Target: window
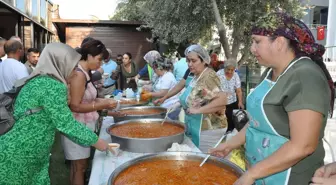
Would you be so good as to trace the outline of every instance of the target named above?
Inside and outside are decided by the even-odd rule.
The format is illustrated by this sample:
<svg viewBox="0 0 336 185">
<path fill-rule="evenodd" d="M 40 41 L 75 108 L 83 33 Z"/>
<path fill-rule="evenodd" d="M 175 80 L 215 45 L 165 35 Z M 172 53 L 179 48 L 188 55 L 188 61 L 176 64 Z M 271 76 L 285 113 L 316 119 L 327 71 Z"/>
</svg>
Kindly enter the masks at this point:
<svg viewBox="0 0 336 185">
<path fill-rule="evenodd" d="M 31 0 L 32 4 L 32 12 L 31 10 L 32 18 L 37 21 L 39 20 L 38 16 L 39 18 L 39 11 L 38 13 L 39 7 L 39 1 L 41 0 Z"/>
<path fill-rule="evenodd" d="M 26 13 L 26 0 L 16 0 L 16 8 L 17 8 L 24 13 Z"/>
<path fill-rule="evenodd" d="M 40 20 L 41 24 L 45 26 L 46 24 L 47 12 L 46 8 L 47 8 L 46 0 L 41 0 L 40 5 Z"/>
</svg>

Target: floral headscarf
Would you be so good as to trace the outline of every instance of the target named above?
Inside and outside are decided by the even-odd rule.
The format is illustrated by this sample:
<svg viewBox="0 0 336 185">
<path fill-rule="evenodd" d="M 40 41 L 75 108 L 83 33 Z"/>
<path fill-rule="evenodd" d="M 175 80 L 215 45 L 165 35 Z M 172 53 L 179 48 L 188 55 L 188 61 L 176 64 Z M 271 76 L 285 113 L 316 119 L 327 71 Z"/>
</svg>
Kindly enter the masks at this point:
<svg viewBox="0 0 336 185">
<path fill-rule="evenodd" d="M 316 55 L 322 57 L 325 51 L 325 47 L 315 42 L 315 39 L 308 27 L 301 21 L 284 13 L 270 13 L 265 16 L 260 18 L 256 23 L 252 30 L 252 34 L 266 36 L 282 36 L 297 43 L 295 50 L 303 53 L 307 55 Z"/>
<path fill-rule="evenodd" d="M 323 71 L 328 81 L 329 87 L 331 91 L 330 116 L 333 114 L 335 94 L 333 81 L 324 63 L 322 57 L 325 51 L 325 47 L 315 42 L 315 39 L 308 27 L 301 21 L 284 13 L 271 13 L 259 18 L 252 30 L 252 34 L 256 35 L 267 36 L 273 37 L 282 36 L 294 42 L 295 48 L 293 48 L 297 57 L 306 56 L 310 57 Z"/>
<path fill-rule="evenodd" d="M 144 57 L 144 60 L 151 66 L 152 66 L 154 61 L 160 58 L 161 58 L 161 56 L 159 52 L 155 50 L 154 50 L 147 52 Z"/>
</svg>

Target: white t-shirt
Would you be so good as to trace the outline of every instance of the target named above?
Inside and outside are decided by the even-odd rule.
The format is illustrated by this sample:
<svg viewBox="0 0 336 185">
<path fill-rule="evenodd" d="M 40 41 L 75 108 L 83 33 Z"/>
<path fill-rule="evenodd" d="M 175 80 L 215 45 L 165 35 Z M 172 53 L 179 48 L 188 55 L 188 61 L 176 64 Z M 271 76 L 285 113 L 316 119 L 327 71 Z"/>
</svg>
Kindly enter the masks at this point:
<svg viewBox="0 0 336 185">
<path fill-rule="evenodd" d="M 18 80 L 29 76 L 27 69 L 24 64 L 12 58 L 8 58 L 6 59 L 0 63 L 0 94 L 6 92 L 7 92 L 13 88 L 15 82 Z"/>
<path fill-rule="evenodd" d="M 230 93 L 230 94 L 228 97 L 228 104 L 231 104 L 237 101 L 236 90 L 237 88 L 241 88 L 241 82 L 238 74 L 235 72 L 232 78 L 229 80 L 225 77 L 225 73 L 224 69 L 222 69 L 217 72 L 217 75 L 220 79 L 222 91 Z"/>
<path fill-rule="evenodd" d="M 155 92 L 157 92 L 161 90 L 171 90 L 177 83 L 177 82 L 172 72 L 167 72 L 162 76 L 158 77 L 156 81 L 153 86 L 154 93 Z M 162 105 L 161 106 L 166 108 L 170 108 L 171 107 L 179 101 L 178 94 L 164 101 Z"/>
</svg>

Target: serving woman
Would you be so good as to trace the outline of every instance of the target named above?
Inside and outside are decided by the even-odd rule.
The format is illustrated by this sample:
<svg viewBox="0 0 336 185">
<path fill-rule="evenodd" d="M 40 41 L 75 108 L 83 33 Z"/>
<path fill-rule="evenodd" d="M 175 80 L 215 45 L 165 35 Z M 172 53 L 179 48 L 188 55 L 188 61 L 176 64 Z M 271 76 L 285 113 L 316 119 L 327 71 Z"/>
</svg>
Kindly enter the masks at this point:
<svg viewBox="0 0 336 185">
<path fill-rule="evenodd" d="M 173 66 L 172 62 L 167 59 L 161 58 L 155 60 L 152 64 L 153 69 L 157 76 L 157 77 L 153 85 L 153 90 L 152 92 L 148 92 L 146 96 L 151 97 L 155 99 L 160 98 L 166 95 L 177 83 L 176 79 L 171 71 L 173 67 Z M 174 111 L 169 114 L 168 115 L 169 118 L 173 120 L 177 120 L 181 109 L 180 108 L 179 100 L 178 95 L 175 95 L 164 101 L 160 106 L 164 107 L 168 109 L 172 108 L 176 108 Z"/>
<path fill-rule="evenodd" d="M 93 146 L 100 150 L 106 150 L 108 146 L 106 142 L 98 138 L 96 134 L 79 122 L 75 120 L 68 106 L 67 83 L 73 76 L 74 69 L 81 57 L 74 49 L 67 45 L 59 43 L 53 43 L 47 45 L 44 49 L 37 65 L 34 71 L 29 77 L 27 84 L 21 90 L 15 102 L 14 109 L 14 116 L 17 118 L 28 110 L 38 107 L 42 107 L 42 110 L 31 115 L 22 117 L 17 120 L 13 128 L 4 135 L 0 136 L 0 184 L 13 185 L 43 185 L 50 184 L 49 174 L 48 173 L 50 154 L 51 149 L 54 139 L 56 130 L 58 130 L 72 139 L 72 140 L 85 146 Z"/>
<path fill-rule="evenodd" d="M 245 144 L 247 160 L 250 166 L 245 174 L 237 181 L 235 185 L 269 184 L 276 185 L 308 185 L 316 169 L 323 165 L 324 151 L 322 140 L 329 111 L 333 110 L 334 90 L 330 75 L 321 59 L 325 50 L 323 46 L 316 43 L 312 34 L 305 24 L 299 20 L 282 13 L 272 13 L 259 19 L 252 31 L 252 42 L 251 51 L 262 66 L 268 67 L 263 80 L 247 98 L 247 110 L 251 116 L 249 124 L 230 140 L 211 151 L 213 155 L 224 156 L 233 149 Z"/>
<path fill-rule="evenodd" d="M 152 68 L 153 66 L 153 62 L 158 59 L 161 58 L 161 54 L 157 51 L 156 50 L 152 50 L 148 52 L 147 52 L 144 57 L 143 57 L 147 64 L 140 70 L 138 74 L 135 78 L 135 80 L 137 83 L 139 79 L 144 76 L 147 75 L 149 76 L 149 80 L 150 80 L 149 84 L 152 83 L 154 83 L 156 79 L 156 75 L 153 70 Z"/>
<path fill-rule="evenodd" d="M 226 107 L 225 113 L 227 118 L 228 126 L 227 132 L 232 131 L 235 127 L 234 128 L 233 117 L 233 110 L 236 109 L 241 108 L 239 109 L 244 109 L 242 93 L 241 86 L 241 82 L 239 76 L 235 71 L 236 67 L 237 67 L 237 63 L 235 60 L 229 59 L 224 64 L 224 69 L 222 69 L 217 72 L 217 76 L 220 78 L 222 90 L 225 92 L 228 92 L 228 101 Z"/>
<path fill-rule="evenodd" d="M 185 81 L 181 81 L 174 91 L 163 98 L 154 103 L 158 103 L 175 93 L 176 95 L 181 89 L 181 83 L 185 83 L 185 90 L 179 98 L 182 108 L 186 110 L 185 123 L 187 127 L 187 131 L 186 133 L 192 140 L 195 145 L 200 148 L 201 151 L 206 152 L 216 144 L 216 143 L 226 131 L 227 124 L 224 112 L 226 102 L 226 94 L 221 91 L 220 81 L 216 74 L 212 69 L 208 68 L 210 62 L 210 58 L 206 50 L 201 45 L 191 45 L 186 49 L 185 54 L 187 58 L 188 65 L 190 72 L 195 75 L 189 75 Z"/>
</svg>

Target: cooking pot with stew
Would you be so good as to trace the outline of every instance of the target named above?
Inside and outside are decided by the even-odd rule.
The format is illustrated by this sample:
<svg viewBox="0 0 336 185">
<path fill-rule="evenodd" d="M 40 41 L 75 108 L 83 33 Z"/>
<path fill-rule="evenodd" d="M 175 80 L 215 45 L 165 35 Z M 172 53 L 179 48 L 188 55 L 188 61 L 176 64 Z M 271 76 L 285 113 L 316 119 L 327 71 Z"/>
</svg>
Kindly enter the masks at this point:
<svg viewBox="0 0 336 185">
<path fill-rule="evenodd" d="M 151 154 L 136 158 L 125 163 L 116 168 L 109 177 L 108 185 L 122 185 L 126 184 L 139 185 L 149 184 L 172 185 L 170 184 L 179 185 L 202 185 L 206 184 L 223 185 L 231 185 L 245 172 L 241 168 L 228 160 L 211 156 L 201 168 L 199 165 L 206 156 L 205 154 L 186 152 L 162 152 L 164 153 Z"/>
<path fill-rule="evenodd" d="M 156 118 L 164 118 L 167 111 L 167 109 L 163 107 L 157 106 L 136 106 L 138 107 L 133 107 L 121 108 L 119 111 L 121 116 L 114 116 L 114 120 L 116 123 L 127 120 L 136 119 Z"/>
<path fill-rule="evenodd" d="M 119 122 L 107 128 L 107 132 L 111 137 L 113 143 L 120 143 L 120 149 L 123 150 L 136 153 L 148 153 L 161 152 L 165 151 L 172 146 L 173 143 L 182 143 L 184 140 L 184 136 L 185 128 L 182 122 L 170 120 L 158 119 L 133 119 L 135 120 L 130 120 Z M 163 125 L 161 123 L 164 121 Z"/>
</svg>

